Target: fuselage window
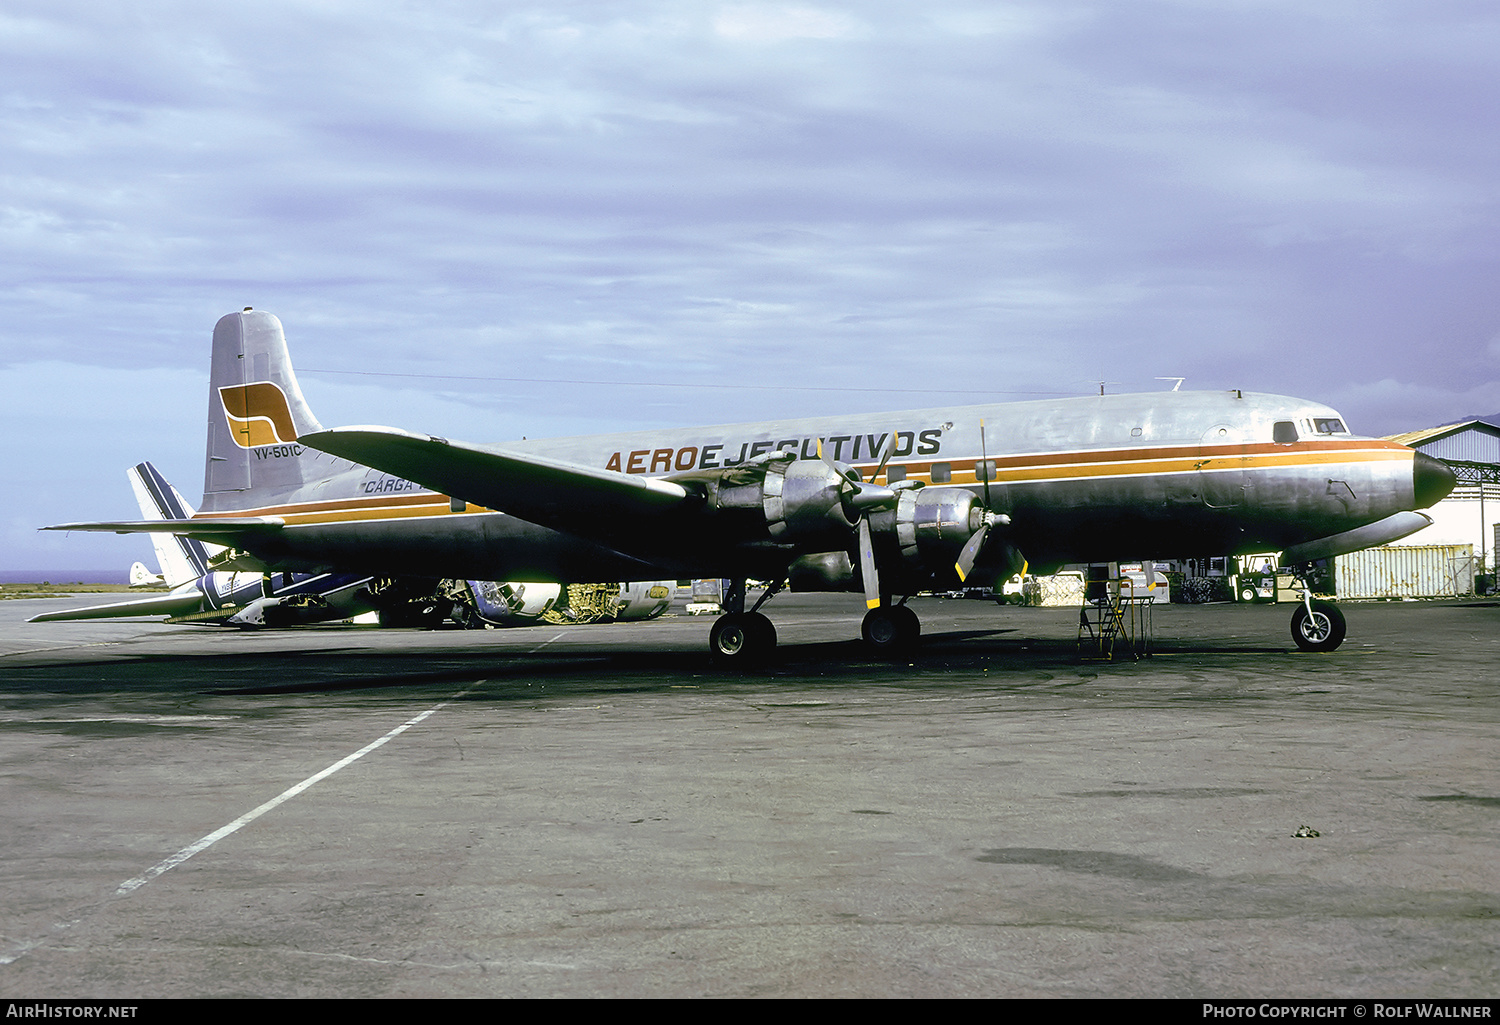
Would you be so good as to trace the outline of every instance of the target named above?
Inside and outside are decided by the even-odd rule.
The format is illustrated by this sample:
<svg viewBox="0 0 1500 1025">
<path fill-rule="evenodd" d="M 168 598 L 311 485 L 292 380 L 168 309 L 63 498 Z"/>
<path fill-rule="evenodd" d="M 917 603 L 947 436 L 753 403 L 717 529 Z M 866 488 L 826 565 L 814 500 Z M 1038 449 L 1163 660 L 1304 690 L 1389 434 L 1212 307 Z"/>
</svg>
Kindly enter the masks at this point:
<svg viewBox="0 0 1500 1025">
<path fill-rule="evenodd" d="M 939 463 L 933 463 L 931 467 L 931 482 L 935 484 L 946 483 L 951 482 L 951 463 L 941 462 Z"/>
<path fill-rule="evenodd" d="M 991 482 L 995 480 L 995 463 L 991 460 L 981 460 L 976 465 L 976 479 L 981 482 Z"/>
<path fill-rule="evenodd" d="M 1278 444 L 1292 444 L 1298 440 L 1298 434 L 1295 423 L 1291 421 L 1279 421 L 1274 423 L 1273 432 L 1273 441 Z"/>
<path fill-rule="evenodd" d="M 907 472 L 905 466 L 892 465 L 887 467 L 886 471 L 888 484 L 894 484 L 907 479 Z"/>
</svg>

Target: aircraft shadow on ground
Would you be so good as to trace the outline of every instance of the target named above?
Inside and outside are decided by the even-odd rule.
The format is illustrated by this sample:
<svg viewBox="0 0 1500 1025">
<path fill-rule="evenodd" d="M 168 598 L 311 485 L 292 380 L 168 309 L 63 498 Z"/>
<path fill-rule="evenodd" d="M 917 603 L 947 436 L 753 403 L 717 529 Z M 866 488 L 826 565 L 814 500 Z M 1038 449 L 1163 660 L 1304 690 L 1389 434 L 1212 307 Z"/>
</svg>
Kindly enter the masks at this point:
<svg viewBox="0 0 1500 1025">
<path fill-rule="evenodd" d="M 352 646 L 314 649 L 292 645 L 254 652 L 148 654 L 9 668 L 6 691 L 28 703 L 83 694 L 204 695 L 307 694 L 461 686 L 478 680 L 516 686 L 515 698 L 535 698 L 537 684 L 579 693 L 659 692 L 684 687 L 735 686 L 754 681 L 829 686 L 856 684 L 961 683 L 971 674 L 984 677 L 987 686 L 1004 682 L 1004 673 L 1016 673 L 1018 685 L 1035 685 L 1035 674 L 1106 672 L 1110 666 L 1149 665 L 1151 660 L 1123 657 L 1114 661 L 1083 658 L 1074 639 L 1023 637 L 1011 628 L 937 631 L 925 636 L 918 651 L 899 660 L 873 657 L 858 639 L 783 643 L 764 665 L 728 668 L 715 664 L 708 651 L 652 648 L 561 647 L 538 651 L 481 643 L 455 648 L 391 651 Z M 1205 657 L 1288 654 L 1288 647 L 1182 643 L 1176 639 L 1155 648 L 1163 656 L 1201 655 Z M 506 695 L 492 686 L 485 688 L 488 699 Z"/>
</svg>

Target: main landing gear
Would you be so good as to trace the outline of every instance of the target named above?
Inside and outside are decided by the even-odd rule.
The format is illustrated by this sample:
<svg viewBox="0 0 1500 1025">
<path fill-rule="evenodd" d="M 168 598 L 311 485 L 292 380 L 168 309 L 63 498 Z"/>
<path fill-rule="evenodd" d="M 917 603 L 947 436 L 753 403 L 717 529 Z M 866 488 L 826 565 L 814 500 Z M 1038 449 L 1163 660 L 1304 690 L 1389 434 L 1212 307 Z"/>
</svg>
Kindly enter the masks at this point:
<svg viewBox="0 0 1500 1025">
<path fill-rule="evenodd" d="M 916 614 L 905 605 L 886 605 L 870 608 L 862 621 L 861 630 L 863 640 L 874 653 L 884 656 L 899 657 L 908 654 L 916 648 L 920 635 L 920 622 Z"/>
<path fill-rule="evenodd" d="M 750 666 L 764 662 L 773 654 L 777 643 L 775 625 L 758 609 L 784 585 L 776 585 L 768 589 L 748 612 L 744 611 L 745 582 L 737 579 L 725 592 L 722 603 L 726 611 L 715 622 L 710 630 L 709 646 L 715 660 L 726 665 Z M 862 639 L 873 654 L 882 657 L 899 658 L 910 654 L 917 646 L 920 636 L 920 622 L 915 612 L 906 606 L 886 603 L 868 609 L 861 626 Z"/>
<path fill-rule="evenodd" d="M 766 616 L 757 610 L 783 587 L 784 583 L 777 583 L 766 590 L 748 613 L 744 610 L 747 582 L 743 579 L 731 580 L 722 597 L 722 605 L 726 612 L 715 621 L 710 632 L 710 649 L 714 659 L 722 663 L 742 666 L 758 664 L 768 659 L 775 650 L 777 638 L 774 626 Z"/>
<path fill-rule="evenodd" d="M 715 659 L 729 663 L 748 664 L 764 661 L 775 649 L 777 638 L 774 626 L 766 616 L 758 612 L 731 613 L 722 616 L 714 623 L 710 633 L 710 647 Z"/>
</svg>

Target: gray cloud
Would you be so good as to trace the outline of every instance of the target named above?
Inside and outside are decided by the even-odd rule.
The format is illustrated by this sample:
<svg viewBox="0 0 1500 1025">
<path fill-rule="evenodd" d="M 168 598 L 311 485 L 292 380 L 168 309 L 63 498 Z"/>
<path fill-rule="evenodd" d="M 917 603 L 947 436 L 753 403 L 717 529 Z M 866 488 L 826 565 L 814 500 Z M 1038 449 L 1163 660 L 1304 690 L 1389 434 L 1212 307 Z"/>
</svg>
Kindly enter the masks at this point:
<svg viewBox="0 0 1500 1025">
<path fill-rule="evenodd" d="M 246 304 L 281 315 L 301 368 L 445 376 L 441 379 L 306 374 L 305 386 L 324 420 L 381 421 L 473 438 L 912 405 L 949 388 L 957 401 L 1158 388 L 1157 375 L 1187 376 L 1187 388 L 1245 387 L 1331 401 L 1366 433 L 1388 433 L 1500 408 L 1495 251 L 1500 22 L 1488 3 L 1292 2 L 804 3 L 344 4 L 22 3 L 0 16 L 0 367 L 62 415 L 100 370 L 203 374 L 213 320 Z M 197 491 L 202 439 L 175 426 L 127 419 L 116 427 L 131 455 L 69 449 L 32 427 L 18 467 L 38 496 L 13 514 L 28 525 L 129 512 L 118 471 L 136 458 L 156 458 L 188 495 Z M 36 536 L 17 524 L 6 533 L 8 560 L 26 566 Z M 659 388 L 509 383 L 494 378 L 663 382 Z M 116 558 L 132 541 L 73 539 L 78 551 Z M 202 395 L 156 394 L 154 400 L 201 413 Z"/>
</svg>

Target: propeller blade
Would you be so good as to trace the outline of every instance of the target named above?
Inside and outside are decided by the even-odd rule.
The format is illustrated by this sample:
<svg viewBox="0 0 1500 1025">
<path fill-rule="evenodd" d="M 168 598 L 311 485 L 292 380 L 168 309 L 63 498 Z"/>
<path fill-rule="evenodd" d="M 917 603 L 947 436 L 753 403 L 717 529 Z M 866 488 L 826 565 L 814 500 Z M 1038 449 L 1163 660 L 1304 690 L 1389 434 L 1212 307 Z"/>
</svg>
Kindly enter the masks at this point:
<svg viewBox="0 0 1500 1025">
<path fill-rule="evenodd" d="M 984 474 L 984 503 L 986 510 L 992 509 L 990 489 L 990 477 L 993 476 L 987 457 L 987 449 L 985 437 L 984 420 L 979 418 L 979 429 L 981 445 L 981 464 Z"/>
<path fill-rule="evenodd" d="M 878 608 L 881 603 L 881 594 L 873 548 L 872 532 L 867 518 L 861 517 L 858 527 L 858 542 L 861 572 L 867 608 Z"/>
<path fill-rule="evenodd" d="M 817 447 L 818 456 L 839 480 L 839 492 L 847 507 L 859 513 L 872 508 L 887 507 L 896 501 L 896 492 L 887 487 L 871 483 L 863 483 L 845 474 L 849 467 L 838 464 L 827 455 L 820 438 Z"/>
<path fill-rule="evenodd" d="M 896 439 L 896 431 L 889 432 L 888 440 L 880 459 L 878 465 L 871 478 L 872 481 L 878 481 L 881 475 L 885 473 L 886 467 L 894 451 Z"/>
<path fill-rule="evenodd" d="M 833 473 L 842 480 L 847 480 L 838 465 L 827 453 L 824 447 L 822 439 L 819 437 L 816 448 L 818 456 Z"/>
<path fill-rule="evenodd" d="M 967 576 L 971 573 L 979 555 L 987 539 L 990 527 L 990 523 L 987 517 L 985 523 L 976 531 L 971 536 L 962 549 L 955 564 L 955 569 L 961 582 L 966 580 Z"/>
<path fill-rule="evenodd" d="M 965 580 L 972 571 L 987 541 L 992 527 L 999 525 L 1008 525 L 1011 521 L 1008 515 L 985 512 L 980 528 L 973 533 L 962 549 L 955 564 L 955 569 L 961 581 Z"/>
</svg>

